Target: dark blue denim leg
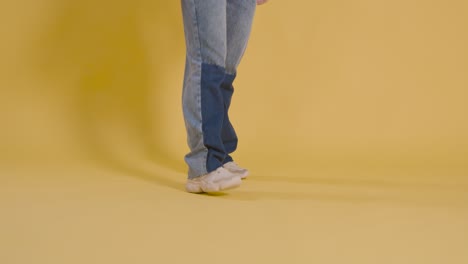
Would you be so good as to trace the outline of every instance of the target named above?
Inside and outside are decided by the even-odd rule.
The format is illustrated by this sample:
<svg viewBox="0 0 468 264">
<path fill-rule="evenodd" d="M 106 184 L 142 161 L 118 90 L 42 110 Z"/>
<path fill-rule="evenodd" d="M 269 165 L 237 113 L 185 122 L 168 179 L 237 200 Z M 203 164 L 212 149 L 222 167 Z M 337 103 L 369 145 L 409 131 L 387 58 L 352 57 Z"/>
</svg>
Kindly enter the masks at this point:
<svg viewBox="0 0 468 264">
<path fill-rule="evenodd" d="M 233 153 L 236 150 L 238 142 L 238 138 L 236 133 L 229 118 L 229 111 L 231 100 L 234 90 L 233 83 L 236 76 L 235 74 L 226 74 L 223 82 L 221 86 L 222 88 L 222 92 L 224 104 L 224 116 L 221 136 L 224 147 L 226 154 L 224 161 L 224 163 L 229 162 L 234 160 L 232 158 L 229 154 Z"/>
<path fill-rule="evenodd" d="M 225 115 L 225 106 L 222 85 L 225 78 L 225 68 L 215 65 L 202 63 L 201 80 L 201 106 L 202 120 L 203 142 L 208 151 L 206 163 L 207 172 L 213 171 L 222 166 L 226 157 L 226 152 L 221 135 L 222 135 Z"/>
</svg>

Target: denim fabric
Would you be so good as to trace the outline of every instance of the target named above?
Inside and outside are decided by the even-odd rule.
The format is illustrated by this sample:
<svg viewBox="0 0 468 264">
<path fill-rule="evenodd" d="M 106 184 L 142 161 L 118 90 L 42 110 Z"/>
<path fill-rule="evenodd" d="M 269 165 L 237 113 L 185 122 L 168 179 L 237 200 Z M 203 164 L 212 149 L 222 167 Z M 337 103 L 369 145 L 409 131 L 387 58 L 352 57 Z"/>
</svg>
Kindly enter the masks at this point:
<svg viewBox="0 0 468 264">
<path fill-rule="evenodd" d="M 238 141 L 237 135 L 232 124 L 231 124 L 228 113 L 230 107 L 232 95 L 233 95 L 234 91 L 233 83 L 235 79 L 236 75 L 226 74 L 223 83 L 221 84 L 224 107 L 224 114 L 221 135 L 225 152 L 226 155 L 224 159 L 224 163 L 230 162 L 234 160 L 232 158 L 229 154 L 233 153 L 236 150 Z"/>
<path fill-rule="evenodd" d="M 208 172 L 215 170 L 223 164 L 226 154 L 222 136 L 223 127 L 223 123 L 225 115 L 225 106 L 222 92 L 220 88 L 225 77 L 225 69 L 216 65 L 202 63 L 201 86 L 201 101 L 203 142 L 208 151 L 207 153 L 206 168 Z"/>
<path fill-rule="evenodd" d="M 189 168 L 188 177 L 193 178 L 203 175 L 212 171 L 233 159 L 228 155 L 236 150 L 238 140 L 234 129 L 229 119 L 228 112 L 234 90 L 233 85 L 237 69 L 247 45 L 256 5 L 256 0 L 182 0 L 182 7 L 186 45 L 186 60 L 182 99 L 184 119 L 187 131 L 187 140 L 190 151 L 184 158 Z"/>
</svg>

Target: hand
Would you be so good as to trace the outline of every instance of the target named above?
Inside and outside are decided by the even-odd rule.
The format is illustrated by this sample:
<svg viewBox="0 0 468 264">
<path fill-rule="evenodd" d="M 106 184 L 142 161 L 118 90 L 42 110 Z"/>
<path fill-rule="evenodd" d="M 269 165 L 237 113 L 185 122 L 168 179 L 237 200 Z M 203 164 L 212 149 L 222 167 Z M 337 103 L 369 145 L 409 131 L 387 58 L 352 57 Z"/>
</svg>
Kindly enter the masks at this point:
<svg viewBox="0 0 468 264">
<path fill-rule="evenodd" d="M 268 0 L 256 0 L 258 6 L 259 5 L 265 4 Z"/>
</svg>

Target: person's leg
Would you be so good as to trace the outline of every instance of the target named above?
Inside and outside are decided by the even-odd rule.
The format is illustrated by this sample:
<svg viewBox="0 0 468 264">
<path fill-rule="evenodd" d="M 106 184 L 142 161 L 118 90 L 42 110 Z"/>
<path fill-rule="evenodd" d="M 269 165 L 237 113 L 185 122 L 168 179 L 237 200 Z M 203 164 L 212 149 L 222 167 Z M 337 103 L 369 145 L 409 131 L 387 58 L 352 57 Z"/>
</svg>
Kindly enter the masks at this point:
<svg viewBox="0 0 468 264">
<path fill-rule="evenodd" d="M 188 178 L 192 179 L 205 175 L 218 169 L 223 165 L 226 154 L 223 143 L 221 138 L 225 108 L 221 86 L 225 77 L 225 63 L 227 51 L 226 26 L 226 14 L 227 4 L 226 0 L 182 0 L 182 8 L 184 20 L 184 26 L 187 50 L 187 56 L 182 99 L 184 118 L 186 126 L 190 151 L 184 158 L 189 167 Z"/>
<path fill-rule="evenodd" d="M 228 155 L 224 160 L 224 164 L 233 161 L 232 157 L 229 154 L 235 151 L 237 147 L 238 139 L 235 131 L 229 119 L 228 112 L 234 90 L 233 83 L 236 77 L 237 68 L 246 49 L 251 30 L 256 4 L 256 0 L 227 0 L 227 13 L 226 17 L 227 21 L 227 50 L 225 66 L 226 64 L 226 76 L 222 84 L 222 93 L 224 101 L 224 118 L 222 130 L 222 138 L 225 150 Z"/>
</svg>

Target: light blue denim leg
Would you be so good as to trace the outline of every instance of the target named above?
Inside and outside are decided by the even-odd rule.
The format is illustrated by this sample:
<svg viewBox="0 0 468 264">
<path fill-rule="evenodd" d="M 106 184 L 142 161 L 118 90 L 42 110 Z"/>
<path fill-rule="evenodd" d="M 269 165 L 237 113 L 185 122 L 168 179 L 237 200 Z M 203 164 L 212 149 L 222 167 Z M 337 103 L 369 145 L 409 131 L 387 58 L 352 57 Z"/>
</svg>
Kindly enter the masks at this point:
<svg viewBox="0 0 468 264">
<path fill-rule="evenodd" d="M 211 150 L 206 144 L 206 133 L 207 129 L 203 122 L 203 109 L 207 109 L 203 94 L 207 93 L 202 86 L 202 80 L 205 84 L 208 77 L 212 77 L 202 73 L 207 69 L 206 65 L 218 65 L 214 69 L 219 71 L 219 69 L 224 71 L 226 52 L 226 0 L 182 0 L 182 9 L 184 21 L 184 28 L 186 44 L 186 65 L 184 79 L 182 101 L 184 118 L 187 132 L 187 139 L 190 152 L 185 156 L 185 160 L 189 167 L 188 178 L 194 178 L 207 173 L 214 168 L 208 168 L 208 155 Z M 216 82 L 221 82 L 224 77 L 223 73 L 218 73 L 210 86 L 212 91 L 216 92 Z M 220 127 L 222 124 L 222 119 L 215 116 L 210 119 L 219 119 Z M 216 167 L 216 163 L 210 163 L 210 167 Z M 214 109 L 215 114 L 220 111 Z M 212 102 L 218 102 L 214 98 Z M 208 128 L 208 132 L 214 130 Z M 222 149 L 217 152 L 224 152 Z M 223 165 L 221 161 L 219 165 Z"/>
<path fill-rule="evenodd" d="M 227 0 L 227 51 L 225 65 L 227 73 L 232 75 L 235 74 L 245 51 L 251 31 L 252 24 L 256 7 L 256 0 Z"/>
<path fill-rule="evenodd" d="M 226 80 L 233 80 L 227 72 L 234 74 L 245 49 L 250 31 L 255 5 L 255 0 L 182 0 L 182 6 L 187 53 L 182 102 L 188 142 L 190 152 L 185 156 L 185 160 L 189 167 L 188 177 L 192 178 L 200 176 L 214 170 L 223 164 L 229 156 L 225 146 L 223 137 L 226 125 L 230 125 L 227 115 L 232 89 L 232 81 L 228 81 L 226 86 Z"/>
</svg>

